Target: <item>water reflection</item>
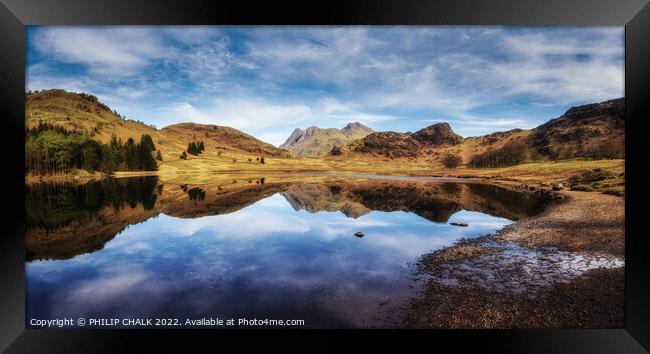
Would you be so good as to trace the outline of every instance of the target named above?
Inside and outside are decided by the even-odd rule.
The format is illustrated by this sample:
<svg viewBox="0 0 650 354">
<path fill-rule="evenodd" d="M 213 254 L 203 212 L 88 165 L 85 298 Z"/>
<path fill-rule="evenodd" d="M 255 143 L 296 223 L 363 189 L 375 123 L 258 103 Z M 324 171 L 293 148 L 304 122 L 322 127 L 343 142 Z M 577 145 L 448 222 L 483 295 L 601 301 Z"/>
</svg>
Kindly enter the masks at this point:
<svg viewBox="0 0 650 354">
<path fill-rule="evenodd" d="M 71 258 L 77 255 L 102 249 L 103 245 L 131 224 L 142 222 L 158 214 L 156 201 L 161 192 L 155 193 L 158 181 L 158 177 L 141 177 L 113 180 L 105 180 L 78 185 L 67 183 L 45 183 L 26 186 L 26 260 L 46 258 L 64 259 Z"/>
<path fill-rule="evenodd" d="M 382 314 L 385 308 L 396 307 L 413 293 L 409 264 L 425 253 L 451 244 L 460 238 L 476 236 L 495 231 L 513 220 L 540 211 L 545 201 L 536 196 L 521 194 L 497 187 L 476 184 L 326 179 L 315 182 L 292 182 L 246 179 L 239 183 L 225 183 L 196 186 L 163 185 L 154 177 L 91 183 L 83 186 L 45 185 L 29 187 L 27 199 L 27 307 L 28 317 L 53 318 L 60 316 L 129 316 L 199 318 L 203 317 L 238 318 L 304 319 L 309 327 L 354 327 L 390 325 L 390 319 Z M 468 222 L 468 228 L 450 226 L 451 221 Z M 363 239 L 353 236 L 356 231 L 364 231 Z"/>
</svg>

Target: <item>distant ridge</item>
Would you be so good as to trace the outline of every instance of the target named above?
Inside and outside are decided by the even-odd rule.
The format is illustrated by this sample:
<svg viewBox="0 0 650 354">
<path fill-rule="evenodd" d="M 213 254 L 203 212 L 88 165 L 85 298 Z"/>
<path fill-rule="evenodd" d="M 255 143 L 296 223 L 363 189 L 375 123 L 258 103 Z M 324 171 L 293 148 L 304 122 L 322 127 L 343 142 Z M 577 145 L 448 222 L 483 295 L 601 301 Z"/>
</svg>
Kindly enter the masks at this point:
<svg viewBox="0 0 650 354">
<path fill-rule="evenodd" d="M 304 130 L 297 128 L 280 147 L 302 157 L 309 157 L 320 156 L 328 154 L 333 148 L 347 145 L 355 140 L 360 139 L 375 131 L 359 122 L 348 123 L 343 129 L 329 128 L 326 129 L 314 126 L 309 127 Z"/>
<path fill-rule="evenodd" d="M 623 98 L 583 105 L 570 108 L 561 116 L 530 130 L 516 129 L 503 132 L 496 132 L 481 136 L 464 138 L 454 132 L 448 123 L 438 123 L 422 129 L 414 133 L 384 132 L 376 132 L 342 147 L 333 148 L 328 155 L 343 158 L 350 156 L 386 159 L 403 159 L 431 163 L 439 162 L 446 153 L 459 154 L 465 163 L 469 162 L 473 156 L 487 151 L 500 149 L 507 143 L 518 141 L 525 145 L 531 158 L 552 160 L 579 157 L 608 158 L 623 158 L 625 153 L 624 126 L 625 110 Z"/>
</svg>

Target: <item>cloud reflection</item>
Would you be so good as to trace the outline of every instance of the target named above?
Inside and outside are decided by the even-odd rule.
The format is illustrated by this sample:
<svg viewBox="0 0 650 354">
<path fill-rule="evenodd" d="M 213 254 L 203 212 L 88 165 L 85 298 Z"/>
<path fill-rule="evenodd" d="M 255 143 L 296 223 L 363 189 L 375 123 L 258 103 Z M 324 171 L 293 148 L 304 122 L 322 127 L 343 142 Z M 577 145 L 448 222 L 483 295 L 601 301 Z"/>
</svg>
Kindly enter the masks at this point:
<svg viewBox="0 0 650 354">
<path fill-rule="evenodd" d="M 339 212 L 317 212 L 295 211 L 281 195 L 277 194 L 253 205 L 229 214 L 189 219 L 161 215 L 128 228 L 99 251 L 66 260 L 30 262 L 27 267 L 28 317 L 64 316 L 160 316 L 164 315 L 229 317 L 255 316 L 305 319 L 308 326 L 327 327 L 356 327 L 372 323 L 379 304 L 388 300 L 398 303 L 412 294 L 409 264 L 423 254 L 449 245 L 461 238 L 482 235 L 496 230 L 511 221 L 476 212 L 459 211 L 449 219 L 469 222 L 469 227 L 461 228 L 442 223 L 433 223 L 413 213 L 373 211 L 354 220 Z M 352 235 L 358 230 L 366 233 L 362 239 Z"/>
</svg>

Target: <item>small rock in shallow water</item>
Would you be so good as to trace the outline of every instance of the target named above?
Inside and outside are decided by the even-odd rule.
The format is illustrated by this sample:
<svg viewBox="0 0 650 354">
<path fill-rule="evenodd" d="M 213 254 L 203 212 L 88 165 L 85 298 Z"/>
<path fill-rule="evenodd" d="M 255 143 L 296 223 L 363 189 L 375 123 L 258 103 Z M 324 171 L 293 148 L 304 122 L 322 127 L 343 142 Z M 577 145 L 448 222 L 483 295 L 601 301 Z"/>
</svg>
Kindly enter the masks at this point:
<svg viewBox="0 0 650 354">
<path fill-rule="evenodd" d="M 356 232 L 354 235 L 358 237 L 363 237 L 364 235 L 364 233 L 362 232 Z"/>
<path fill-rule="evenodd" d="M 457 226 L 467 227 L 468 225 L 467 223 L 461 222 L 451 222 L 450 225 Z"/>
</svg>

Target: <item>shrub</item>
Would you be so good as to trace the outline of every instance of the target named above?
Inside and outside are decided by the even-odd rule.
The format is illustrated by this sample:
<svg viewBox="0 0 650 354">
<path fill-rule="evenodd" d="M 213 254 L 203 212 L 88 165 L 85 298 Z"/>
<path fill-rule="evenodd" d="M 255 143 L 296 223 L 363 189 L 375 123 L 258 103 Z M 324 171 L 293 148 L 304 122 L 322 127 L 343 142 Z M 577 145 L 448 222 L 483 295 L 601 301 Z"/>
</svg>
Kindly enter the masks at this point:
<svg viewBox="0 0 650 354">
<path fill-rule="evenodd" d="M 191 142 L 188 144 L 187 153 L 197 156 L 205 150 L 205 147 L 203 141 L 200 141 L 196 142 Z"/>
<path fill-rule="evenodd" d="M 517 141 L 511 141 L 507 143 L 500 149 L 489 150 L 484 153 L 475 155 L 469 163 L 469 167 L 480 168 L 502 167 L 516 165 L 525 161 L 528 156 L 528 149 L 524 141 L 519 140 Z"/>
<path fill-rule="evenodd" d="M 585 157 L 595 159 L 607 159 L 624 158 L 624 146 L 615 143 L 609 142 L 604 142 L 585 148 L 584 155 Z"/>
<path fill-rule="evenodd" d="M 462 164 L 462 157 L 456 154 L 448 153 L 443 157 L 442 161 L 443 165 L 447 168 L 455 168 Z"/>
</svg>

